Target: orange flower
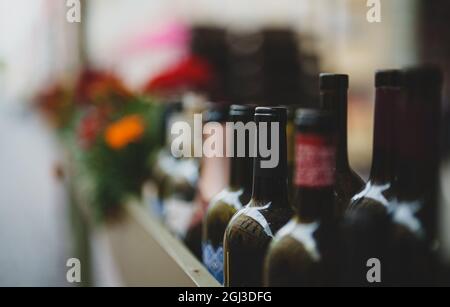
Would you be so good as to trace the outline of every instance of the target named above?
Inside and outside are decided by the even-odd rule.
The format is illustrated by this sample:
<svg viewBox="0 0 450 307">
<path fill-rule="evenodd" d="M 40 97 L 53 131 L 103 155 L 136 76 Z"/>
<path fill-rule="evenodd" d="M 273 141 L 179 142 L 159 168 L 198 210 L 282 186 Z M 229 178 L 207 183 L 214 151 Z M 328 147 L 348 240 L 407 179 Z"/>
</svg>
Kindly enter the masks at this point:
<svg viewBox="0 0 450 307">
<path fill-rule="evenodd" d="M 106 129 L 105 134 L 105 138 L 106 142 L 112 149 L 119 150 L 123 148 L 129 144 L 138 140 L 143 136 L 145 128 L 144 121 L 141 116 L 137 115 L 129 115 L 109 125 Z"/>
</svg>

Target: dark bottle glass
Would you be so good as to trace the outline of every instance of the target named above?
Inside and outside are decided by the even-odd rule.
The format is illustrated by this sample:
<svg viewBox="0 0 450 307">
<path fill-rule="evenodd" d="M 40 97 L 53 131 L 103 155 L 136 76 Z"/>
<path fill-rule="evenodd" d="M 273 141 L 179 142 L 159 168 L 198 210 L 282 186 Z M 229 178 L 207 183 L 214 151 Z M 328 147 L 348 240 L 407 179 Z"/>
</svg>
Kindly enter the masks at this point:
<svg viewBox="0 0 450 307">
<path fill-rule="evenodd" d="M 168 133 L 166 152 L 162 152 L 158 157 L 158 163 L 154 166 L 156 171 L 159 172 L 162 179 L 162 190 L 160 195 L 162 195 L 162 215 L 164 223 L 168 228 L 172 232 L 181 238 L 185 237 L 188 226 L 191 219 L 191 214 L 196 194 L 196 188 L 198 184 L 199 172 L 199 159 L 195 157 L 176 157 L 172 155 L 170 148 L 176 136 Z M 169 118 L 167 127 L 171 127 L 173 123 L 180 121 L 186 122 L 191 128 L 193 124 L 194 115 L 202 111 L 204 107 L 204 99 L 200 96 L 195 94 L 183 95 L 182 112 L 174 112 Z"/>
<path fill-rule="evenodd" d="M 445 129 L 450 129 L 450 114 L 449 109 L 444 117 L 442 129 L 442 139 L 444 142 L 445 146 L 442 151 L 440 170 L 439 199 L 439 235 L 440 241 L 439 260 L 443 268 L 440 278 L 442 286 L 450 286 L 450 188 L 450 158 L 448 142 L 450 142 L 450 131 Z"/>
<path fill-rule="evenodd" d="M 302 100 L 302 74 L 304 69 L 300 51 L 299 40 L 295 32 L 291 29 L 273 28 L 269 28 L 262 31 L 263 40 L 262 45 L 263 80 L 264 100 L 268 105 L 279 105 L 280 101 L 285 105 L 292 105 L 297 103 Z"/>
<path fill-rule="evenodd" d="M 203 228 L 202 248 L 203 254 L 203 262 L 210 272 L 222 285 L 224 281 L 223 272 L 223 239 L 226 227 L 234 214 L 245 206 L 251 200 L 253 172 L 253 158 L 249 156 L 250 132 L 246 132 L 241 136 L 236 129 L 228 131 L 226 133 L 233 133 L 233 157 L 230 164 L 230 178 L 229 185 L 216 196 L 212 200 L 204 217 Z M 254 123 L 254 115 L 255 107 L 238 105 L 233 105 L 230 110 L 229 123 L 242 124 Z M 246 146 L 244 158 L 238 155 L 238 147 L 243 144 Z M 244 142 L 239 145 L 238 137 L 243 137 Z"/>
<path fill-rule="evenodd" d="M 367 261 L 372 258 L 378 258 L 383 264 L 383 280 L 386 282 L 392 278 L 390 275 L 389 248 L 391 236 L 390 210 L 395 197 L 394 188 L 396 176 L 395 168 L 396 152 L 395 154 L 397 124 L 401 114 L 399 110 L 404 100 L 402 81 L 402 72 L 398 70 L 383 70 L 376 73 L 375 78 L 376 96 L 375 101 L 373 158 L 370 177 L 364 189 L 353 197 L 350 205 L 345 215 L 344 230 L 345 253 L 342 277 L 345 283 L 364 285 L 369 285 L 366 277 L 367 269 Z"/>
<path fill-rule="evenodd" d="M 265 285 L 270 286 L 327 286 L 336 285 L 337 275 L 337 257 L 338 237 L 334 195 L 336 147 L 335 142 L 335 127 L 333 123 L 333 117 L 327 112 L 315 110 L 299 110 L 297 117 L 296 158 L 296 173 L 295 177 L 296 193 L 296 198 L 293 204 L 295 214 L 291 221 L 278 232 L 271 244 L 265 263 Z"/>
<path fill-rule="evenodd" d="M 169 163 L 175 160 L 170 152 L 170 147 L 171 143 L 170 136 L 170 125 L 174 118 L 181 115 L 183 108 L 183 104 L 180 100 L 174 102 L 170 102 L 164 106 L 163 117 L 161 123 L 161 137 L 160 141 L 161 149 L 158 153 L 152 170 L 152 175 L 155 186 L 151 186 L 151 193 L 156 191 L 156 197 L 151 196 L 151 209 L 158 217 L 163 218 L 163 201 L 165 196 L 165 192 L 167 192 L 167 184 L 168 178 L 173 170 L 171 167 L 174 163 Z"/>
<path fill-rule="evenodd" d="M 398 157 L 396 163 L 396 179 L 394 188 L 396 201 L 393 205 L 391 214 L 394 228 L 392 237 L 394 241 L 392 248 L 394 257 L 395 281 L 396 285 L 431 285 L 437 281 L 437 271 L 435 255 L 439 246 L 438 229 L 438 208 L 437 201 L 439 154 L 439 132 L 442 84 L 443 78 L 439 69 L 427 66 L 405 69 L 404 76 L 406 95 L 404 104 L 400 111 L 398 133 L 396 137 Z"/>
<path fill-rule="evenodd" d="M 286 130 L 287 138 L 287 158 L 288 180 L 289 202 L 291 203 L 294 198 L 295 190 L 294 179 L 295 171 L 295 137 L 296 133 L 295 122 L 295 110 L 296 110 L 295 106 L 287 106 L 288 117 L 287 122 Z"/>
<path fill-rule="evenodd" d="M 258 126 L 258 154 L 254 160 L 253 189 L 252 198 L 246 207 L 237 212 L 230 222 L 225 232 L 224 239 L 224 273 L 225 285 L 231 287 L 261 286 L 263 282 L 263 262 L 268 247 L 275 233 L 288 222 L 292 215 L 292 210 L 288 203 L 286 128 L 287 115 L 286 108 L 278 107 L 261 107 L 256 109 L 255 116 L 255 121 Z M 275 146 L 278 140 L 279 162 L 273 169 L 264 164 L 268 159 L 262 157 L 260 148 L 263 143 L 269 143 L 268 147 Z M 272 139 L 270 131 L 278 124 L 280 132 Z M 267 139 L 264 141 L 264 124 L 268 128 Z"/>
<path fill-rule="evenodd" d="M 195 206 L 184 240 L 185 244 L 196 257 L 200 260 L 202 259 L 202 238 L 203 218 L 209 204 L 215 195 L 225 188 L 229 180 L 229 159 L 224 155 L 221 157 L 208 157 L 204 155 L 201 160 L 200 171 L 200 177 L 198 183 L 195 200 Z M 203 120 L 204 124 L 215 124 L 220 125 L 220 129 L 224 130 L 229 113 L 229 105 L 225 104 L 214 104 L 204 113 Z M 220 147 L 225 148 L 225 135 L 223 135 L 222 143 Z M 203 137 L 206 142 L 208 135 L 204 133 Z"/>
<path fill-rule="evenodd" d="M 336 165 L 336 178 L 335 187 L 336 209 L 341 217 L 347 208 L 352 197 L 363 189 L 364 185 L 364 181 L 351 169 L 348 158 L 347 137 L 347 99 L 349 83 L 348 75 L 334 74 L 320 74 L 320 103 L 322 108 L 333 113 L 337 129 L 337 135 L 336 144 L 337 148 Z"/>
<path fill-rule="evenodd" d="M 443 118 L 441 130 L 442 148 L 441 152 L 440 167 L 439 202 L 439 235 L 440 241 L 439 260 L 442 267 L 442 271 L 440 275 L 441 284 L 445 286 L 450 286 L 450 208 L 450 129 L 450 98 L 447 94 L 447 99 L 444 103 Z"/>
</svg>

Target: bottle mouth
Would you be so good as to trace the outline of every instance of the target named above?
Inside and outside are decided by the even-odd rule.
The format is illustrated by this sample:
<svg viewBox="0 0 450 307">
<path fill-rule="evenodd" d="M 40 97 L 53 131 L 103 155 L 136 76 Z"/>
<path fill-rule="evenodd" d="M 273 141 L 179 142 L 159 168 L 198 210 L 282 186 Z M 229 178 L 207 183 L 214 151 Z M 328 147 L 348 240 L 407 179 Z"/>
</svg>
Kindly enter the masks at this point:
<svg viewBox="0 0 450 307">
<path fill-rule="evenodd" d="M 345 74 L 344 74 L 343 74 L 322 73 L 319 78 L 320 84 L 320 90 L 348 90 L 349 86 L 349 76 Z"/>
<path fill-rule="evenodd" d="M 376 88 L 385 87 L 401 87 L 404 85 L 403 74 L 401 70 L 393 69 L 387 69 L 385 70 L 378 70 L 375 75 L 375 86 Z"/>
<path fill-rule="evenodd" d="M 431 87 L 436 88 L 442 87 L 444 78 L 443 79 L 443 74 L 440 68 L 436 66 L 432 65 L 422 65 L 424 66 L 411 67 L 404 70 L 404 83 L 407 89 L 422 89 Z"/>
<path fill-rule="evenodd" d="M 287 108 L 283 106 L 277 106 L 275 107 L 257 107 L 255 111 L 255 120 L 259 121 L 270 122 L 287 122 Z"/>
<path fill-rule="evenodd" d="M 204 123 L 217 122 L 225 122 L 228 120 L 230 107 L 228 104 L 213 104 L 210 109 L 204 112 L 203 115 L 203 121 Z"/>
<path fill-rule="evenodd" d="M 247 121 L 251 121 L 254 119 L 255 111 L 256 106 L 252 105 L 232 105 L 230 108 L 229 116 L 232 121 L 242 121 L 240 120 Z"/>
</svg>

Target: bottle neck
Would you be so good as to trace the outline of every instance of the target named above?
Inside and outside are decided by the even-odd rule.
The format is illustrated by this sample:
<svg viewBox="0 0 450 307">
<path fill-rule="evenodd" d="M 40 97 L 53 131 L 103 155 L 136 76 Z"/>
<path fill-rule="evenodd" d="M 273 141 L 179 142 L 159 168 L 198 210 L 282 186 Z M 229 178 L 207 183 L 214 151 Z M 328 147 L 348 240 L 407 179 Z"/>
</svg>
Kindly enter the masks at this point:
<svg viewBox="0 0 450 307">
<path fill-rule="evenodd" d="M 335 91 L 321 91 L 321 105 L 324 109 L 329 110 L 334 114 L 335 118 L 336 126 L 337 130 L 336 143 L 336 171 L 341 172 L 347 171 L 350 169 L 348 157 L 347 127 L 347 114 L 348 108 L 347 104 L 348 96 L 347 90 L 339 90 Z"/>
<path fill-rule="evenodd" d="M 272 203 L 270 204 L 274 205 L 281 207 L 289 207 L 288 198 L 288 186 L 287 177 L 261 177 L 255 175 L 254 179 L 253 186 L 252 200 L 257 204 L 262 205 Z"/>
<path fill-rule="evenodd" d="M 253 188 L 252 199 L 257 203 L 266 203 L 270 202 L 282 206 L 288 206 L 288 187 L 287 164 L 287 146 L 286 125 L 285 121 L 280 123 L 267 123 L 267 130 L 263 133 L 261 125 L 258 125 L 257 157 L 254 159 Z M 267 147 L 263 143 L 268 144 L 267 148 L 271 148 L 271 154 L 269 158 L 264 158 L 261 154 L 261 147 Z M 276 131 L 272 129 L 273 124 L 277 124 L 279 132 L 275 134 L 271 132 Z M 267 142 L 262 142 L 262 134 L 267 136 Z M 273 163 L 268 163 L 270 159 Z"/>
<path fill-rule="evenodd" d="M 230 145 L 232 148 L 233 157 L 231 158 L 230 169 L 230 174 L 229 189 L 236 191 L 244 188 L 244 193 L 250 194 L 252 193 L 253 175 L 253 168 L 254 160 L 251 154 L 251 142 L 254 140 L 251 140 L 251 134 L 247 132 L 241 136 L 236 130 L 226 131 L 233 134 L 232 143 L 226 145 L 229 147 Z M 242 149 L 238 147 L 244 145 L 243 153 L 239 153 Z M 243 142 L 239 141 L 239 137 L 244 137 Z M 247 121 L 243 121 L 246 124 L 250 123 Z"/>
<path fill-rule="evenodd" d="M 308 222 L 332 218 L 335 212 L 334 203 L 334 193 L 336 153 L 335 137 L 331 134 L 325 134 L 298 132 L 296 138 L 296 173 L 295 178 L 296 194 L 296 198 L 293 206 L 295 211 L 303 222 Z"/>
<path fill-rule="evenodd" d="M 247 156 L 245 157 L 236 157 L 236 156 L 231 159 L 230 172 L 230 180 L 229 185 L 232 190 L 244 189 L 244 193 L 245 192 L 250 194 L 252 190 L 253 174 L 253 158 Z"/>
<path fill-rule="evenodd" d="M 403 201 L 423 199 L 428 198 L 429 194 L 435 192 L 430 190 L 436 186 L 438 168 L 439 152 L 440 93 L 437 91 L 434 93 L 425 93 L 421 92 L 410 94 L 406 97 L 406 101 L 401 108 L 400 127 L 398 130 L 397 167 L 397 181 L 398 197 Z"/>
<path fill-rule="evenodd" d="M 378 88 L 376 92 L 375 108 L 374 127 L 373 154 L 373 158 L 370 176 L 370 181 L 374 184 L 379 184 L 381 185 L 393 182 L 394 178 L 394 168 L 395 158 L 394 154 L 395 138 L 395 122 L 397 120 L 395 110 L 402 97 L 400 88 Z"/>
</svg>

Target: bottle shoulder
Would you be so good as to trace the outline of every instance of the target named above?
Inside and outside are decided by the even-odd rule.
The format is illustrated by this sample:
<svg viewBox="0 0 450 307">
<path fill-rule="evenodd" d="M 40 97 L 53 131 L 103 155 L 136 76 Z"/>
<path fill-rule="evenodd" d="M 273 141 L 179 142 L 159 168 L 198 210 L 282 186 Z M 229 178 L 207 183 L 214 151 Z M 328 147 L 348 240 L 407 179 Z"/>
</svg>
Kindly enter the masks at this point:
<svg viewBox="0 0 450 307">
<path fill-rule="evenodd" d="M 237 229 L 244 227 L 249 228 L 260 229 L 262 234 L 266 235 L 272 238 L 278 230 L 288 222 L 294 213 L 291 208 L 285 204 L 282 206 L 272 202 L 264 203 L 258 202 L 253 199 L 251 199 L 249 203 L 234 215 L 229 224 L 228 229 L 237 231 Z"/>
<path fill-rule="evenodd" d="M 205 242 L 210 241 L 215 245 L 222 245 L 224 234 L 229 223 L 232 218 L 239 210 L 243 208 L 243 205 L 241 200 L 244 193 L 241 191 L 234 191 L 227 189 L 225 189 L 212 200 L 204 216 L 203 231 L 203 239 Z"/>
<path fill-rule="evenodd" d="M 243 189 L 237 190 L 233 190 L 229 188 L 226 188 L 223 190 L 212 199 L 208 207 L 208 212 L 232 211 L 237 211 L 243 208 L 244 204 L 243 200 L 245 201 L 249 199 L 249 195 L 247 198 Z"/>
<path fill-rule="evenodd" d="M 320 222 L 318 221 L 306 224 L 300 223 L 294 218 L 278 231 L 270 247 L 270 254 L 285 253 L 297 257 L 301 257 L 303 260 L 308 259 L 311 261 L 315 262 L 319 261 L 321 257 L 316 234 L 320 227 Z"/>
<path fill-rule="evenodd" d="M 389 207 L 392 200 L 391 197 L 391 193 L 392 185 L 388 183 L 384 184 L 375 184 L 370 181 L 364 186 L 363 190 L 353 196 L 350 202 L 349 210 L 355 210 L 359 208 L 373 207 L 375 208 L 379 207 L 380 211 L 384 208 L 385 211 Z"/>
<path fill-rule="evenodd" d="M 250 195 L 246 194 L 243 189 L 237 190 L 233 190 L 229 188 L 226 188 L 220 192 L 213 198 L 208 206 L 205 216 L 206 219 L 214 219 L 220 216 L 224 215 L 229 216 L 230 214 L 233 215 L 244 207 L 247 201 L 250 199 Z M 230 216 L 228 220 L 231 218 Z"/>
<path fill-rule="evenodd" d="M 390 212 L 395 229 L 405 237 L 408 236 L 415 237 L 416 239 L 423 240 L 427 237 L 426 229 L 422 221 L 419 217 L 422 211 L 425 206 L 424 200 L 420 199 L 415 199 L 417 200 L 401 201 L 396 200 L 391 203 L 390 208 Z"/>
<path fill-rule="evenodd" d="M 231 220 L 227 228 L 226 235 L 232 237 L 234 233 L 244 234 L 251 237 L 265 237 L 272 238 L 274 235 L 269 223 L 264 214 L 262 213 L 263 207 L 254 207 L 249 204 L 243 208 L 236 213 Z"/>
</svg>

